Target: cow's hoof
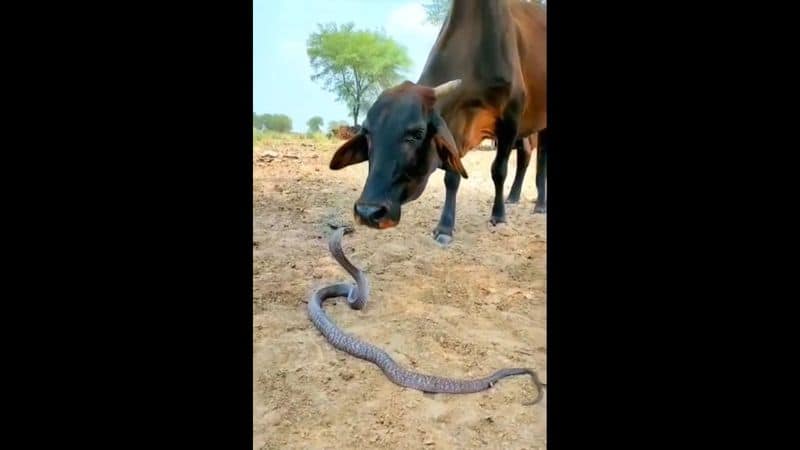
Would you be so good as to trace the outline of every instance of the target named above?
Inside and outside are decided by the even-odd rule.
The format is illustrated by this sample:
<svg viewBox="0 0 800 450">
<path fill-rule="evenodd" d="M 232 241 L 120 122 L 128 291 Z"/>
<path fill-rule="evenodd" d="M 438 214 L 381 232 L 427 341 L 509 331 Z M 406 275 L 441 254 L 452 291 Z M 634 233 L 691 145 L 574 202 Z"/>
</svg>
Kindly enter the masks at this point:
<svg viewBox="0 0 800 450">
<path fill-rule="evenodd" d="M 518 204 L 520 200 L 520 198 L 519 196 L 515 196 L 509 195 L 505 202 L 507 204 Z"/>
<path fill-rule="evenodd" d="M 533 211 L 534 214 L 546 214 L 547 210 L 546 205 L 536 205 Z"/>
<path fill-rule="evenodd" d="M 490 224 L 494 226 L 501 224 L 506 223 L 506 219 L 505 216 L 498 217 L 494 216 L 493 215 L 490 219 Z"/>
<path fill-rule="evenodd" d="M 435 237 L 436 242 L 442 246 L 443 247 L 447 247 L 452 243 L 453 239 L 453 237 L 449 235 L 445 234 L 436 234 Z"/>
<path fill-rule="evenodd" d="M 503 236 L 507 236 L 511 234 L 512 230 L 506 222 L 500 222 L 496 224 L 487 223 L 488 229 L 491 233 L 497 233 Z"/>
</svg>

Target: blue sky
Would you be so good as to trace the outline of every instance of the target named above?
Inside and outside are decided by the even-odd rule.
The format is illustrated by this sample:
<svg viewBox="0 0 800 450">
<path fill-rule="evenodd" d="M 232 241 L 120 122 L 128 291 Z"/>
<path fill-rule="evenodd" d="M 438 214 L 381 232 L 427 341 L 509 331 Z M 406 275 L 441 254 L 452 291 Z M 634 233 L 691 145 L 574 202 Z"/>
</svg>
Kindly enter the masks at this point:
<svg viewBox="0 0 800 450">
<path fill-rule="evenodd" d="M 418 78 L 439 30 L 439 26 L 426 24 L 422 1 L 400 0 L 253 0 L 253 109 L 255 113 L 285 114 L 292 118 L 293 131 L 304 132 L 307 128 L 306 123 L 312 116 L 319 115 L 325 120 L 325 127 L 330 120 L 346 120 L 351 123 L 345 104 L 335 101 L 335 95 L 324 90 L 321 85 L 310 80 L 312 72 L 306 52 L 306 42 L 310 34 L 317 31 L 317 24 L 332 22 L 339 24 L 354 22 L 357 29 L 381 29 L 406 49 L 414 64 L 404 77 L 415 82 Z"/>
</svg>

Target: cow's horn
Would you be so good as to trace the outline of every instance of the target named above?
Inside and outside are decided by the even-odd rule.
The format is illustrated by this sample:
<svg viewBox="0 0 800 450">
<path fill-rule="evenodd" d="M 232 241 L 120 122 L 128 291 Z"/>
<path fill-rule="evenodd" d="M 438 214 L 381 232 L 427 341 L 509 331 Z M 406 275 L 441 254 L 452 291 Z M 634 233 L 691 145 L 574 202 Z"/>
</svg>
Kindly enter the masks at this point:
<svg viewBox="0 0 800 450">
<path fill-rule="evenodd" d="M 446 95 L 456 89 L 461 83 L 460 78 L 455 80 L 449 81 L 439 85 L 433 88 L 435 97 L 438 99 Z"/>
</svg>

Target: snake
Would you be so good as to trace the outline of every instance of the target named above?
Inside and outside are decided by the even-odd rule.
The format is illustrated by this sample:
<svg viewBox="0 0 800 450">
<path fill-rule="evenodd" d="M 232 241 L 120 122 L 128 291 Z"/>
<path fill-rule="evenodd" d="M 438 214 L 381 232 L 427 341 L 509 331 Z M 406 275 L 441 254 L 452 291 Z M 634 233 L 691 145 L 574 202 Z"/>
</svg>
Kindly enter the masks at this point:
<svg viewBox="0 0 800 450">
<path fill-rule="evenodd" d="M 464 394 L 480 392 L 491 388 L 501 379 L 516 375 L 530 375 L 537 389 L 536 399 L 523 404 L 532 405 L 538 403 L 543 398 L 543 389 L 546 385 L 540 381 L 535 370 L 528 368 L 507 368 L 498 370 L 492 374 L 483 378 L 467 380 L 428 375 L 406 369 L 393 360 L 387 352 L 350 334 L 345 333 L 333 323 L 325 313 L 323 307 L 324 301 L 329 298 L 346 297 L 348 305 L 353 309 L 360 310 L 365 307 L 369 297 L 369 283 L 363 271 L 351 263 L 344 254 L 341 243 L 343 235 L 355 231 L 350 227 L 338 227 L 329 237 L 329 249 L 333 258 L 355 279 L 356 285 L 342 282 L 325 286 L 316 290 L 307 304 L 309 317 L 321 334 L 336 348 L 358 358 L 371 362 L 378 366 L 391 381 L 400 386 L 428 393 Z"/>
</svg>

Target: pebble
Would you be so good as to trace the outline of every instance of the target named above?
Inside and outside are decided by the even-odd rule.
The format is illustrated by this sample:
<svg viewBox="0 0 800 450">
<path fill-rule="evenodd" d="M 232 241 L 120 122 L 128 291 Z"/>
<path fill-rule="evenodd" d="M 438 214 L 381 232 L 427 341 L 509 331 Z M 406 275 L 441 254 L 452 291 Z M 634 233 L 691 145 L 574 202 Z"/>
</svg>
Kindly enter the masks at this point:
<svg viewBox="0 0 800 450">
<path fill-rule="evenodd" d="M 343 372 L 341 373 L 340 374 L 341 378 L 345 380 L 346 381 L 351 380 L 354 376 L 352 373 L 348 372 Z"/>
</svg>

